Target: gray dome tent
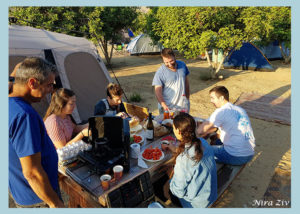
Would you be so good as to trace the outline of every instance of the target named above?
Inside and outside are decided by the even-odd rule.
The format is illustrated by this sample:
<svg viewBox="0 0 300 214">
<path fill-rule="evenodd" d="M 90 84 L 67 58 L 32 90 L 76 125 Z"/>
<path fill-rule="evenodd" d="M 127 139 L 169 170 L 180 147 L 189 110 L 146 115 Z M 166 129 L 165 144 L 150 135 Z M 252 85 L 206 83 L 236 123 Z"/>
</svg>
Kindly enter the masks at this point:
<svg viewBox="0 0 300 214">
<path fill-rule="evenodd" d="M 46 59 L 53 63 L 57 66 L 59 73 L 59 80 L 61 81 L 62 87 L 71 89 L 75 92 L 77 100 L 77 107 L 74 111 L 73 116 L 77 123 L 86 120 L 93 115 L 95 105 L 99 99 L 106 97 L 106 87 L 108 83 L 112 81 L 105 65 L 98 54 L 94 45 L 86 39 L 48 31 L 25 26 L 11 25 L 13 26 L 9 26 L 9 72 L 11 73 L 17 63 L 18 63 L 27 57 L 41 57 Z M 33 105 L 40 115 L 43 117 L 50 101 L 50 95 L 46 98 L 48 99 Z"/>
<path fill-rule="evenodd" d="M 162 44 L 158 43 L 159 44 L 155 45 L 149 35 L 145 34 L 139 34 L 141 35 L 137 36 L 131 40 L 126 49 L 131 55 L 138 54 L 145 54 L 156 53 L 160 53 L 163 47 Z"/>
</svg>

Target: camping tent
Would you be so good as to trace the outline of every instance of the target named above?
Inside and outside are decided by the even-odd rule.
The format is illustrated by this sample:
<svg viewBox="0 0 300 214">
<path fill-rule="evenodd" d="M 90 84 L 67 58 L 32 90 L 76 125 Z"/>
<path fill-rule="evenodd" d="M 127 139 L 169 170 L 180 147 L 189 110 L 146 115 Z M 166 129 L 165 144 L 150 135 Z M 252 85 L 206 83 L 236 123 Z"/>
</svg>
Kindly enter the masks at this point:
<svg viewBox="0 0 300 214">
<path fill-rule="evenodd" d="M 224 68 L 236 68 L 246 70 L 253 70 L 268 71 L 273 70 L 273 68 L 268 60 L 263 54 L 256 46 L 251 43 L 247 42 L 245 42 L 239 50 L 232 50 L 226 58 L 223 64 Z"/>
<path fill-rule="evenodd" d="M 77 123 L 86 120 L 93 115 L 95 105 L 99 99 L 106 97 L 106 87 L 108 83 L 112 81 L 105 65 L 98 54 L 94 45 L 86 39 L 48 31 L 25 26 L 11 25 L 13 26 L 9 26 L 9 72 L 11 73 L 17 63 L 18 63 L 27 57 L 42 57 L 53 63 L 57 66 L 59 72 L 59 76 L 56 80 L 61 82 L 62 87 L 71 89 L 75 92 L 77 100 L 77 108 L 73 111 L 73 116 Z M 37 104 L 33 105 L 41 116 L 44 115 L 50 101 L 50 97 L 48 95 L 47 99 Z"/>
<path fill-rule="evenodd" d="M 162 46 L 160 43 L 156 45 L 154 45 L 152 39 L 146 34 L 139 34 L 141 35 L 137 36 L 131 40 L 127 47 L 127 50 L 131 55 L 136 54 L 143 54 L 156 53 L 160 53 L 163 47 Z"/>
<path fill-rule="evenodd" d="M 279 42 L 277 41 L 273 41 L 275 42 L 272 42 L 268 45 L 260 47 L 260 49 L 262 52 L 269 60 L 282 59 L 283 57 L 280 50 L 279 46 Z M 287 54 L 289 54 L 289 49 L 285 47 L 284 43 L 282 43 L 282 47 L 284 52 Z"/>
</svg>

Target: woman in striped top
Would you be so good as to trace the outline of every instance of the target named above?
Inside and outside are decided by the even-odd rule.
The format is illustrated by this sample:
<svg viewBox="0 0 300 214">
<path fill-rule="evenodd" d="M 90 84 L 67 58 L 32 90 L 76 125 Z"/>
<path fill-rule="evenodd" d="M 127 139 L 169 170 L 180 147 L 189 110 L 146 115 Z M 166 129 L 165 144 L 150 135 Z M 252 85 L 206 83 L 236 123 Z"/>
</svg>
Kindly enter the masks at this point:
<svg viewBox="0 0 300 214">
<path fill-rule="evenodd" d="M 88 136 L 88 124 L 81 125 L 77 125 L 71 115 L 73 111 L 76 106 L 76 98 L 74 92 L 68 89 L 61 88 L 54 92 L 52 96 L 50 105 L 44 117 L 44 121 L 47 132 L 52 141 L 55 145 L 56 149 L 61 148 L 67 145 L 80 140 L 84 137 Z"/>
</svg>

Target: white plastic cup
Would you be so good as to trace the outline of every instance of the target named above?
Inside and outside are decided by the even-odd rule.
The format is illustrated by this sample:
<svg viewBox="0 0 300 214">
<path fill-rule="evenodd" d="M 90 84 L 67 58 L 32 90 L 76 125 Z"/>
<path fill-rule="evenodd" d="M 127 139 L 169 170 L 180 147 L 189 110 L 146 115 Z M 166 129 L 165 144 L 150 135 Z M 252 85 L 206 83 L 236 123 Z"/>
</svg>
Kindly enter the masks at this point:
<svg viewBox="0 0 300 214">
<path fill-rule="evenodd" d="M 105 174 L 100 177 L 100 178 L 102 189 L 105 191 L 109 189 L 110 188 L 111 176 L 107 174 Z"/>
<path fill-rule="evenodd" d="M 123 166 L 121 165 L 117 165 L 113 167 L 114 177 L 116 180 L 120 180 L 122 178 L 123 174 Z"/>
</svg>

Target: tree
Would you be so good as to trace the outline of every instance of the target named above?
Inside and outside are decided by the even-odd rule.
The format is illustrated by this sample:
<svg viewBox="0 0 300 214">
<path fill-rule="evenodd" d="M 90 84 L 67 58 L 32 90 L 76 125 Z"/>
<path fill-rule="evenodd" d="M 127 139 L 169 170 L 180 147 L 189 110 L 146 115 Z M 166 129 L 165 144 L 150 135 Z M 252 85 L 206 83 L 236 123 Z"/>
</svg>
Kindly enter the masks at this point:
<svg viewBox="0 0 300 214">
<path fill-rule="evenodd" d="M 64 33 L 75 36 L 84 36 L 99 45 L 105 57 L 108 64 L 110 64 L 115 42 L 120 40 L 121 36 L 120 32 L 122 29 L 126 29 L 132 25 L 137 16 L 136 7 L 11 7 L 8 15 L 17 18 L 19 24 L 31 26 L 61 33 Z M 109 53 L 109 43 L 111 43 L 111 49 Z"/>
<path fill-rule="evenodd" d="M 88 17 L 86 16 L 93 8 L 84 7 L 86 8 L 77 7 L 11 7 L 9 11 L 9 16 L 17 18 L 18 24 L 30 26 L 60 33 L 64 33 L 69 35 L 78 36 L 88 35 L 88 29 L 85 23 L 81 23 Z"/>
<path fill-rule="evenodd" d="M 244 10 L 241 15 L 240 19 L 244 22 L 245 26 L 245 32 L 248 36 L 248 40 L 256 42 L 259 45 L 267 45 L 271 42 L 278 41 L 281 52 L 284 59 L 286 63 L 290 62 L 291 58 L 291 11 L 290 7 L 249 7 Z M 289 54 L 287 50 L 284 50 L 282 44 L 284 43 L 285 47 L 289 49 Z"/>
<path fill-rule="evenodd" d="M 186 58 L 195 58 L 205 51 L 211 71 L 212 78 L 215 78 L 222 65 L 225 58 L 230 50 L 234 49 L 239 49 L 242 45 L 244 37 L 243 32 L 243 23 L 238 20 L 241 8 L 237 7 L 160 7 L 157 12 L 156 17 L 157 21 L 153 23 L 153 30 L 165 47 L 176 48 L 179 52 L 183 53 Z M 224 54 L 220 63 L 211 63 L 208 52 L 211 49 L 216 49 L 215 54 L 220 49 L 222 49 Z"/>
<path fill-rule="evenodd" d="M 120 41 L 121 36 L 119 32 L 123 29 L 126 29 L 132 26 L 134 22 L 138 15 L 136 8 L 132 7 L 96 7 L 94 11 L 89 14 L 89 22 L 88 20 L 89 31 L 92 36 L 92 40 L 98 44 L 103 52 L 107 62 L 109 65 L 111 60 L 114 46 L 116 42 Z M 109 54 L 108 50 L 108 45 L 110 41 L 112 46 Z"/>
</svg>

